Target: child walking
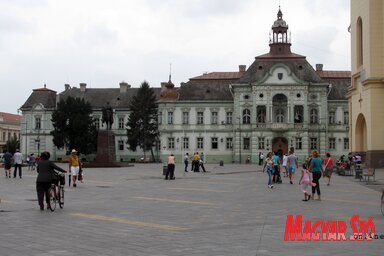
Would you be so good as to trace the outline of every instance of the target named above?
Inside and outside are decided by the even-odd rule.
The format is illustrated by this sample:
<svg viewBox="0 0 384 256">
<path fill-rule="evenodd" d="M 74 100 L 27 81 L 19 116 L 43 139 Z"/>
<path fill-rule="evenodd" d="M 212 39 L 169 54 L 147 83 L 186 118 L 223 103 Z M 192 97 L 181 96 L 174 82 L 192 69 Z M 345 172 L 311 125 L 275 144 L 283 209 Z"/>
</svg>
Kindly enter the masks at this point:
<svg viewBox="0 0 384 256">
<path fill-rule="evenodd" d="M 303 168 L 301 172 L 301 177 L 299 182 L 301 189 L 304 194 L 304 199 L 301 201 L 306 201 L 310 200 L 311 196 L 308 192 L 307 190 L 310 185 L 310 173 L 307 167 L 306 163 L 303 163 L 302 168 Z"/>
<path fill-rule="evenodd" d="M 272 181 L 273 168 L 274 164 L 272 158 L 272 152 L 269 152 L 267 155 L 263 169 L 264 172 L 267 172 L 268 176 L 268 187 L 272 189 L 273 188 Z"/>
</svg>

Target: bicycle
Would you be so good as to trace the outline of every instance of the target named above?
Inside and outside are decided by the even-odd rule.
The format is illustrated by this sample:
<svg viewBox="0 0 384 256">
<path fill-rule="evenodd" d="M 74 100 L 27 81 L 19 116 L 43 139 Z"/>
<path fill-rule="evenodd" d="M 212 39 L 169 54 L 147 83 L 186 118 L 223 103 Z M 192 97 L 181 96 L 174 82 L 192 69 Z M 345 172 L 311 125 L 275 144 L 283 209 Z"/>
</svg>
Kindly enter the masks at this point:
<svg viewBox="0 0 384 256">
<path fill-rule="evenodd" d="M 48 198 L 49 198 L 47 207 L 53 212 L 56 208 L 57 203 L 62 210 L 64 206 L 64 191 L 65 179 L 65 175 L 61 173 L 56 173 L 57 177 L 58 175 L 58 180 L 54 180 L 51 185 L 51 186 L 48 191 Z"/>
<path fill-rule="evenodd" d="M 384 215 L 384 189 L 382 190 L 381 203 L 381 210 L 383 217 Z"/>
</svg>

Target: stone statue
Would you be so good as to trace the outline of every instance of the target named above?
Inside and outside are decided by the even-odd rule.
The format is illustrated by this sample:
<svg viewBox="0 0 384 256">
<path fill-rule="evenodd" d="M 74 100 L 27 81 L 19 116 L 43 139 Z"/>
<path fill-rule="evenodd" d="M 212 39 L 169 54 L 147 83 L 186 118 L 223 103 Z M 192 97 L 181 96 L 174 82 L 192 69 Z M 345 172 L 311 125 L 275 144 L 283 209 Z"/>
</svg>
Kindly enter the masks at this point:
<svg viewBox="0 0 384 256">
<path fill-rule="evenodd" d="M 106 123 L 107 129 L 108 130 L 110 130 L 113 123 L 113 110 L 108 101 L 106 106 L 102 108 L 102 122 L 103 124 Z"/>
</svg>

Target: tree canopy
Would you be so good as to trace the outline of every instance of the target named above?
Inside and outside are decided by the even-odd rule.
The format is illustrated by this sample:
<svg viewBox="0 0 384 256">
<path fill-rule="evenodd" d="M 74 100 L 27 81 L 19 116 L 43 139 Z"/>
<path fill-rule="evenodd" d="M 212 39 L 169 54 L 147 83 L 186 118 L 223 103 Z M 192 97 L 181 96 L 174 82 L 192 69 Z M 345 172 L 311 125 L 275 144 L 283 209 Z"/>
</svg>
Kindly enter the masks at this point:
<svg viewBox="0 0 384 256">
<path fill-rule="evenodd" d="M 67 97 L 65 100 L 61 99 L 52 115 L 52 122 L 54 130 L 50 133 L 53 135 L 53 144 L 59 148 L 65 147 L 68 150 L 75 149 L 84 154 L 92 153 L 96 151 L 97 139 L 97 131 L 92 116 L 91 118 L 92 110 L 91 105 L 83 99 L 70 97 Z"/>
<path fill-rule="evenodd" d="M 158 132 L 157 115 L 158 107 L 156 101 L 156 97 L 154 92 L 145 80 L 141 85 L 141 86 L 138 90 L 136 95 L 133 97 L 129 107 L 131 111 L 127 124 L 127 129 L 128 143 L 131 151 L 136 151 L 139 146 L 144 152 L 150 150 L 151 150 L 153 156 L 152 148 L 155 144 L 158 139 Z"/>
</svg>

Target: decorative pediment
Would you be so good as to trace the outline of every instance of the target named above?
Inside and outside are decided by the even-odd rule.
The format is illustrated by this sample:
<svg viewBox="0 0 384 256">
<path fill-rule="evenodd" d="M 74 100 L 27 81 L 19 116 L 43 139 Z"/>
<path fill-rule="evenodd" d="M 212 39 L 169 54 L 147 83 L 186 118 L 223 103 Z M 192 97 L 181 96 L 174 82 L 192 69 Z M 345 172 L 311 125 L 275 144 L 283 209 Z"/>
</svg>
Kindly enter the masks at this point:
<svg viewBox="0 0 384 256">
<path fill-rule="evenodd" d="M 266 84 L 277 84 L 275 85 L 284 84 L 303 84 L 286 65 L 282 64 L 278 64 L 274 66 L 273 66 L 270 70 L 262 80 L 261 83 Z"/>
</svg>

